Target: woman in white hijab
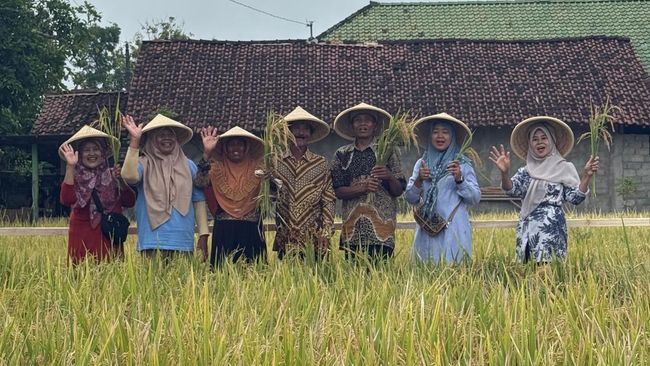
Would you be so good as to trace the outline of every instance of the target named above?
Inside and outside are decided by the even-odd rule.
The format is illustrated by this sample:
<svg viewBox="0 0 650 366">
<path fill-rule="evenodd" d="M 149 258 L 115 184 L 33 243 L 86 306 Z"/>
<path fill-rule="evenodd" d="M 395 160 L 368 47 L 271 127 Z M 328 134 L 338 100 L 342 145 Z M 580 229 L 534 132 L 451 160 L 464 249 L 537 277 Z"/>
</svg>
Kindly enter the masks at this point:
<svg viewBox="0 0 650 366">
<path fill-rule="evenodd" d="M 562 206 L 565 201 L 577 205 L 583 202 L 588 192 L 588 186 L 592 176 L 599 170 L 599 157 L 590 156 L 580 177 L 574 165 L 563 158 L 571 151 L 574 143 L 573 133 L 569 126 L 556 118 L 541 116 L 522 121 L 515 128 L 511 136 L 511 145 L 514 152 L 521 158 L 526 160 L 526 165 L 518 170 L 512 178 L 509 177 L 510 153 L 505 151 L 502 144 L 499 149 L 493 146 L 489 158 L 501 172 L 502 188 L 508 196 L 522 198 L 522 206 L 517 231 L 516 252 L 517 260 L 524 263 L 530 260 L 540 263 L 546 263 L 556 258 L 565 259 L 567 251 L 567 228 L 565 216 Z"/>
</svg>

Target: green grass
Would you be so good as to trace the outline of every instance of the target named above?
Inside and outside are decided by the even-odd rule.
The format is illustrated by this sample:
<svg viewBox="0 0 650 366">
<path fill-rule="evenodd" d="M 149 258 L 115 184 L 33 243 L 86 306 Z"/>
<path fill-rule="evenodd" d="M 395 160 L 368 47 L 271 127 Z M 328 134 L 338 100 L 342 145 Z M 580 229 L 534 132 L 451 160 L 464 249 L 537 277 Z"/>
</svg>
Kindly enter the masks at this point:
<svg viewBox="0 0 650 366">
<path fill-rule="evenodd" d="M 133 239 L 129 239 L 125 260 L 97 265 L 87 262 L 75 269 L 66 264 L 66 237 L 0 237 L 0 364 L 160 364 L 164 365 L 227 364 L 347 364 L 363 365 L 382 364 L 542 364 L 648 364 L 650 360 L 650 283 L 648 279 L 650 230 L 638 228 L 611 228 L 605 229 L 570 229 L 569 261 L 546 267 L 526 266 L 514 263 L 514 229 L 483 229 L 474 231 L 474 259 L 469 263 L 453 266 L 423 266 L 411 264 L 408 257 L 413 233 L 409 231 L 398 231 L 398 255 L 394 261 L 375 268 L 347 263 L 337 251 L 331 260 L 322 264 L 277 261 L 273 254 L 268 265 L 231 265 L 214 273 L 196 261 L 179 257 L 168 264 L 145 260 L 135 253 Z"/>
</svg>

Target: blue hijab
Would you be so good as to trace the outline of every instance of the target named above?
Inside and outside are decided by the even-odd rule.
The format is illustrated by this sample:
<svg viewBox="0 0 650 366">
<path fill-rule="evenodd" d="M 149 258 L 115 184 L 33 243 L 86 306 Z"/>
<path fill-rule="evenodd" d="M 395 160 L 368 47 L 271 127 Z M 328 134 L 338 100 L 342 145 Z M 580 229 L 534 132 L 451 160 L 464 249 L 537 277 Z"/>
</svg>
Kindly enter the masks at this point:
<svg viewBox="0 0 650 366">
<path fill-rule="evenodd" d="M 428 139 L 428 145 L 426 150 L 423 155 L 422 159 L 430 170 L 431 185 L 426 194 L 422 209 L 424 213 L 425 218 L 431 218 L 436 213 L 435 208 L 437 200 L 438 190 L 437 183 L 447 175 L 447 167 L 450 162 L 454 160 L 460 150 L 460 147 L 457 142 L 455 128 L 449 122 L 443 121 L 437 121 L 430 124 Z M 431 138 L 433 130 L 437 126 L 441 126 L 447 129 L 450 133 L 451 142 L 447 149 L 442 151 L 435 148 L 431 142 Z M 458 159 L 461 164 L 469 163 L 469 159 L 463 155 Z"/>
</svg>

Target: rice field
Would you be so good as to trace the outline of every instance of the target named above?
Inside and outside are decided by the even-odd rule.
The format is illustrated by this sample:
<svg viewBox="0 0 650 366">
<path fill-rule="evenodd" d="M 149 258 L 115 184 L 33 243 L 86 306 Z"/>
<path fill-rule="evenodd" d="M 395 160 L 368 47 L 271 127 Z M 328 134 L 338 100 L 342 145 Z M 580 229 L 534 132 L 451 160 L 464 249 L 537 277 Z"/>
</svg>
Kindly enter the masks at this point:
<svg viewBox="0 0 650 366">
<path fill-rule="evenodd" d="M 379 266 L 349 263 L 337 251 L 327 262 L 316 264 L 311 258 L 278 262 L 272 254 L 268 264 L 231 265 L 213 272 L 193 258 L 177 258 L 167 263 L 145 260 L 135 253 L 133 238 L 129 239 L 125 260 L 97 265 L 89 261 L 74 269 L 66 264 L 66 237 L 0 237 L 0 365 L 53 364 L 195 365 L 199 364 L 404 365 L 476 364 L 507 365 L 589 364 L 626 365 L 650 363 L 650 229 L 637 228 L 570 229 L 569 260 L 549 266 L 521 265 L 514 263 L 514 229 L 482 229 L 474 231 L 474 260 L 460 265 L 427 266 L 412 264 L 409 259 L 412 231 L 398 231 L 397 258 Z"/>
</svg>

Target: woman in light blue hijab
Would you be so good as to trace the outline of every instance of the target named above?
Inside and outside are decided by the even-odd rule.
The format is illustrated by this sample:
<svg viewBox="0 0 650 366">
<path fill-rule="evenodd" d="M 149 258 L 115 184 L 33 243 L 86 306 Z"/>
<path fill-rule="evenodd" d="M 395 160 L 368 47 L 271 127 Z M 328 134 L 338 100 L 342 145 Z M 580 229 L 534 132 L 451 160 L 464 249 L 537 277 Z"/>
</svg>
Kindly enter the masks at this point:
<svg viewBox="0 0 650 366">
<path fill-rule="evenodd" d="M 480 200 L 480 191 L 474 170 L 469 159 L 465 155 L 457 156 L 462 142 L 470 133 L 469 128 L 461 121 L 445 113 L 441 113 L 423 118 L 415 122 L 415 129 L 420 139 L 421 146 L 426 149 L 422 158 L 416 162 L 405 193 L 406 200 L 417 207 L 421 206 L 420 212 L 425 220 L 430 219 L 436 213 L 445 220 L 450 221 L 448 226 L 435 236 L 417 225 L 412 254 L 412 260 L 437 263 L 442 262 L 459 262 L 472 256 L 471 229 L 467 206 L 477 204 Z"/>
</svg>

